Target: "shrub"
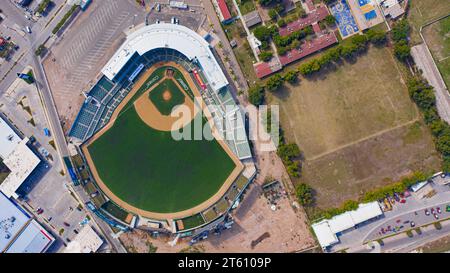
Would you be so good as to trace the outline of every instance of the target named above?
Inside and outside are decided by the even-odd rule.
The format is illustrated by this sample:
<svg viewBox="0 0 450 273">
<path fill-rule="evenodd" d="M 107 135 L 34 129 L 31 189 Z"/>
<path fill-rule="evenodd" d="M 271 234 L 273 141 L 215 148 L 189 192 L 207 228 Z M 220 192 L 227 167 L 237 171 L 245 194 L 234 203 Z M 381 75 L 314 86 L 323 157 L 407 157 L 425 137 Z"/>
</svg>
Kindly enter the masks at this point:
<svg viewBox="0 0 450 273">
<path fill-rule="evenodd" d="M 308 184 L 302 183 L 300 184 L 298 184 L 296 188 L 296 196 L 300 204 L 304 206 L 308 206 L 313 204 L 313 189 Z"/>
<path fill-rule="evenodd" d="M 410 55 L 410 48 L 406 41 L 405 40 L 401 40 L 403 41 L 397 42 L 394 46 L 394 53 L 397 58 L 401 61 L 405 61 Z"/>
<path fill-rule="evenodd" d="M 278 74 L 274 74 L 276 75 L 271 76 L 266 83 L 266 88 L 270 91 L 272 92 L 275 91 L 282 86 L 283 82 L 283 81 L 282 77 Z"/>
<path fill-rule="evenodd" d="M 288 72 L 284 75 L 283 79 L 287 81 L 292 84 L 297 82 L 298 78 L 298 71 L 292 70 Z"/>
<path fill-rule="evenodd" d="M 334 16 L 332 15 L 328 15 L 324 18 L 324 22 L 325 21 L 327 25 L 331 26 L 335 24 L 336 20 Z"/>
<path fill-rule="evenodd" d="M 277 24 L 279 27 L 283 27 L 286 26 L 286 21 L 283 19 L 279 19 L 281 20 L 278 20 Z"/>
<path fill-rule="evenodd" d="M 264 51 L 259 54 L 260 59 L 261 59 L 265 62 L 270 61 L 273 56 L 273 53 L 269 51 Z"/>
<path fill-rule="evenodd" d="M 377 45 L 381 45 L 385 44 L 386 40 L 386 33 L 382 31 L 380 31 L 373 29 L 369 29 L 366 34 L 369 41 L 373 44 Z"/>
<path fill-rule="evenodd" d="M 263 87 L 259 85 L 254 85 L 256 86 L 251 87 L 248 92 L 249 96 L 249 102 L 256 106 L 258 106 L 262 104 L 264 100 L 264 89 Z"/>
</svg>

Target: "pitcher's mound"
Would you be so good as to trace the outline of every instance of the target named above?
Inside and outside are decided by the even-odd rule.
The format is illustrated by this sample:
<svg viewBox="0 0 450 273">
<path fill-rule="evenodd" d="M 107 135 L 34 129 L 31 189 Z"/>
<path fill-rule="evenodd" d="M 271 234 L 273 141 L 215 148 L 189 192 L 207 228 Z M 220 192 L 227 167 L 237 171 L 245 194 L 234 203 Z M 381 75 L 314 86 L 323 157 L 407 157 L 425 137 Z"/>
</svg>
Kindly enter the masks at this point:
<svg viewBox="0 0 450 273">
<path fill-rule="evenodd" d="M 168 90 L 167 90 L 163 92 L 163 97 L 164 101 L 169 101 L 172 97 L 172 95 L 170 91 Z"/>
</svg>

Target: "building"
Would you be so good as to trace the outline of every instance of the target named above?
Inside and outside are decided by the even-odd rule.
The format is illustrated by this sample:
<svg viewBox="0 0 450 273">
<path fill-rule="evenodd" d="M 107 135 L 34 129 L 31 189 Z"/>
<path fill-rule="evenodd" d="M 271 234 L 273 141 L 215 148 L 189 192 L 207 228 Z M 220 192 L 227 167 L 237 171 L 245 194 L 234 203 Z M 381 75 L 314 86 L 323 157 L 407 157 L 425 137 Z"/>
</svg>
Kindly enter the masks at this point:
<svg viewBox="0 0 450 273">
<path fill-rule="evenodd" d="M 382 8 L 383 12 L 384 12 L 385 16 L 395 19 L 404 14 L 405 13 L 405 9 L 401 6 L 398 0 L 377 0 L 379 4 Z"/>
<path fill-rule="evenodd" d="M 4 181 L 0 182 L 0 191 L 4 193 L 8 198 L 12 197 L 17 198 L 16 191 L 39 164 L 40 160 L 27 145 L 28 141 L 28 137 L 23 139 L 18 135 L 16 133 L 2 117 L 0 117 L 0 157 L 4 165 L 11 171 Z"/>
<path fill-rule="evenodd" d="M 169 1 L 169 5 L 171 8 L 186 9 L 188 8 L 188 5 L 182 1 Z"/>
<path fill-rule="evenodd" d="M 250 12 L 244 15 L 243 16 L 244 21 L 247 27 L 249 28 L 262 22 L 261 18 L 257 10 Z"/>
<path fill-rule="evenodd" d="M 360 204 L 357 210 L 349 211 L 342 214 L 335 216 L 330 219 L 326 219 L 312 225 L 312 227 L 321 247 L 324 249 L 333 245 L 339 243 L 339 234 L 350 229 L 355 227 L 359 224 L 363 223 L 369 220 L 383 215 L 383 213 L 378 203 L 379 202 L 370 202 L 372 203 Z"/>
<path fill-rule="evenodd" d="M 93 228 L 86 224 L 79 232 L 73 240 L 69 243 L 64 251 L 66 253 L 95 253 L 104 243 L 101 237 L 97 234 Z"/>
<path fill-rule="evenodd" d="M 229 10 L 225 0 L 215 0 L 220 21 L 223 23 L 227 23 L 228 22 L 232 19 L 231 14 Z"/>
<path fill-rule="evenodd" d="M 48 250 L 48 249 L 55 240 L 51 235 L 20 206 L 0 192 L 0 253 L 42 253 Z"/>
</svg>

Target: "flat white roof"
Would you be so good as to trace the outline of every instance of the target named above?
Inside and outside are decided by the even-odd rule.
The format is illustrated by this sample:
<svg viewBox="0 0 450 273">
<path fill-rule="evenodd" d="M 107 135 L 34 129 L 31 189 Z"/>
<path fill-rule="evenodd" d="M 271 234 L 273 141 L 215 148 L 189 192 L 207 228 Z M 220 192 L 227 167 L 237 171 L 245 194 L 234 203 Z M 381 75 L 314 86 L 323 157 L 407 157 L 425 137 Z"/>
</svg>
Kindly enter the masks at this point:
<svg viewBox="0 0 450 273">
<path fill-rule="evenodd" d="M 350 213 L 346 211 L 346 213 L 341 214 L 334 217 L 328 221 L 329 223 L 330 228 L 334 233 L 338 233 L 351 228 L 355 225 Z"/>
<path fill-rule="evenodd" d="M 331 245 L 339 242 L 337 237 L 336 235 L 331 229 L 327 220 L 325 220 L 318 223 L 312 225 L 312 227 L 315 233 L 320 245 L 324 248 Z"/>
<path fill-rule="evenodd" d="M 14 149 L 22 139 L 17 135 L 14 131 L 4 119 L 0 117 L 0 157 L 3 159 L 7 157 Z"/>
<path fill-rule="evenodd" d="M 383 213 L 378 203 L 379 202 L 370 202 L 372 203 L 360 204 L 357 210 L 353 211 L 350 212 L 354 223 L 357 224 L 362 223 L 368 220 L 376 217 L 383 214 Z"/>
<path fill-rule="evenodd" d="M 0 253 L 5 251 L 9 245 L 20 232 L 23 228 L 29 222 L 30 218 L 25 214 L 13 203 L 4 195 L 0 191 Z"/>
<path fill-rule="evenodd" d="M 50 246 L 53 243 L 54 239 L 48 232 L 43 229 L 41 225 L 34 220 L 32 220 L 27 227 L 23 230 L 21 234 L 7 250 L 6 253 L 41 253 L 46 251 Z"/>
<path fill-rule="evenodd" d="M 349 229 L 359 224 L 383 214 L 378 202 L 370 202 L 372 203 L 359 204 L 358 209 L 351 211 L 346 212 L 342 214 L 333 217 L 333 218 L 321 221 L 321 222 L 313 224 L 312 227 L 317 237 L 320 244 L 323 248 L 327 247 L 338 242 L 336 234 Z"/>
<path fill-rule="evenodd" d="M 41 225 L 24 212 L 25 211 L 0 192 L 0 253 L 4 252 L 11 253 L 38 253 L 45 252 L 52 243 L 53 243 L 54 239 L 50 234 L 43 229 Z"/>
<path fill-rule="evenodd" d="M 100 248 L 103 243 L 103 241 L 100 237 L 89 225 L 85 225 L 71 242 L 69 243 L 64 251 L 66 253 L 94 253 Z"/>
<path fill-rule="evenodd" d="M 29 140 L 26 138 L 19 142 L 19 143 L 14 149 L 7 157 L 3 159 L 3 162 L 8 168 L 11 172 L 6 178 L 0 185 L 0 190 L 8 197 L 16 197 L 16 191 L 21 185 L 25 180 L 39 164 L 40 160 L 30 149 L 26 144 Z"/>
<path fill-rule="evenodd" d="M 198 34 L 192 30 L 182 25 L 165 23 L 161 23 L 144 26 L 128 35 L 126 40 L 104 67 L 101 72 L 111 80 L 117 75 L 124 66 L 137 51 L 140 56 L 151 50 L 161 48 L 170 48 L 176 50 L 184 55 L 190 60 L 196 59 L 202 68 L 205 75 L 212 89 L 216 91 L 227 85 L 228 82 L 220 66 L 214 56 L 207 42 Z"/>
</svg>

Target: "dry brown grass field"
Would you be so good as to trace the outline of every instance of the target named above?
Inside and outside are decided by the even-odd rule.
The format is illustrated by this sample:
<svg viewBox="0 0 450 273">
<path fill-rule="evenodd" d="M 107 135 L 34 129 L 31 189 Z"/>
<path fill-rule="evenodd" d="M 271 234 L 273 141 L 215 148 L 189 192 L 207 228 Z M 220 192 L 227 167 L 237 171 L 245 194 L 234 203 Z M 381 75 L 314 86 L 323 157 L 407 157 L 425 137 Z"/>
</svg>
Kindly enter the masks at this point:
<svg viewBox="0 0 450 273">
<path fill-rule="evenodd" d="M 359 57 L 355 63 L 343 63 L 332 70 L 324 72 L 310 79 L 302 78 L 299 84 L 293 86 L 288 84 L 281 90 L 269 96 L 269 104 L 280 104 L 280 118 L 282 127 L 288 140 L 296 142 L 305 155 L 302 178 L 296 180 L 308 182 L 317 192 L 317 205 L 321 208 L 340 205 L 346 199 L 357 199 L 364 191 L 388 183 L 415 170 L 434 170 L 440 168 L 440 158 L 435 150 L 431 135 L 422 122 L 418 111 L 408 95 L 402 69 L 392 55 L 388 48 L 372 48 L 364 55 Z"/>
</svg>

